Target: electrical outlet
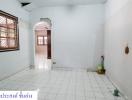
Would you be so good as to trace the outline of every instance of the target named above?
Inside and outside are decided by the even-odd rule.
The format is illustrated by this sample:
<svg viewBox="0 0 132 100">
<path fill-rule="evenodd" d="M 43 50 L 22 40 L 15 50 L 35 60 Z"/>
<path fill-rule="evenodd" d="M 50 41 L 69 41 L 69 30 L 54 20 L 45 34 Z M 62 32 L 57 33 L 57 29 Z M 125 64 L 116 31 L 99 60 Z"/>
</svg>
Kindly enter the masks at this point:
<svg viewBox="0 0 132 100">
<path fill-rule="evenodd" d="M 53 64 L 56 64 L 56 62 L 53 62 Z"/>
</svg>

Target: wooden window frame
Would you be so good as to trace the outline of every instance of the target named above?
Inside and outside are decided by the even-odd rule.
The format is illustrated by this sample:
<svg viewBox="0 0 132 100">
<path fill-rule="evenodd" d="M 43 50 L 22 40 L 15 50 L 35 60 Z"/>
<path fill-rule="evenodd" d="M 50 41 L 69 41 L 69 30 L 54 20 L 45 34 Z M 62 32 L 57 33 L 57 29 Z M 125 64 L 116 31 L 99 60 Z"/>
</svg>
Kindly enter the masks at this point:
<svg viewBox="0 0 132 100">
<path fill-rule="evenodd" d="M 37 44 L 39 46 L 44 46 L 45 45 L 44 40 L 44 36 L 42 35 L 38 35 L 37 38 Z M 39 39 L 38 38 L 41 37 L 43 38 L 43 44 L 39 44 Z"/>
<path fill-rule="evenodd" d="M 45 42 L 45 37 L 47 36 L 41 35 L 37 35 L 37 44 L 39 46 L 43 46 L 48 44 L 46 43 Z M 38 38 L 41 37 L 43 38 L 43 44 L 39 44 L 39 39 Z"/>
<path fill-rule="evenodd" d="M 10 14 L 0 10 L 0 16 L 1 16 L 6 18 L 6 25 L 7 23 L 7 19 L 13 20 L 14 22 L 14 28 L 10 28 L 8 25 L 4 27 L 5 26 L 0 26 L 0 30 L 2 33 L 1 28 L 6 28 L 7 29 L 7 33 L 6 31 L 7 35 L 6 37 L 4 37 L 4 38 L 8 39 L 6 40 L 8 43 L 7 44 L 8 47 L 2 47 L 1 45 L 1 41 L 0 44 L 0 52 L 14 51 L 19 50 L 19 34 L 18 21 L 18 17 L 14 16 Z M 14 43 L 15 43 L 14 47 L 9 47 L 9 43 L 8 45 L 9 42 L 10 44 L 9 40 L 12 39 L 14 39 Z M 14 34 L 15 37 L 14 38 L 12 37 L 8 37 L 9 33 L 10 35 L 9 29 L 13 30 L 15 31 L 11 34 Z M 0 35 L 0 41 L 3 37 L 1 35 L 1 32 Z"/>
</svg>

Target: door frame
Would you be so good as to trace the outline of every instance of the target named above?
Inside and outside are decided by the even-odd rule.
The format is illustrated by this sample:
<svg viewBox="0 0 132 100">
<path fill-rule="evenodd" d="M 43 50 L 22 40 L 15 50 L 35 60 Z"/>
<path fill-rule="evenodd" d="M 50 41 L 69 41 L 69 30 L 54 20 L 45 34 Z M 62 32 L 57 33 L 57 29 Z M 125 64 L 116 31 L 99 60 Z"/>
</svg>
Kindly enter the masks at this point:
<svg viewBox="0 0 132 100">
<path fill-rule="evenodd" d="M 35 47 L 36 43 L 35 45 L 36 41 L 35 38 L 36 40 L 35 30 L 36 24 L 40 21 L 37 21 L 33 23 L 32 26 L 32 30 L 33 28 L 32 32 L 33 34 L 31 38 L 32 38 L 32 43 L 31 44 L 32 46 L 30 47 L 34 49 L 30 49 L 31 51 L 31 55 L 30 58 L 31 56 L 30 64 L 31 69 L 32 68 L 36 68 L 36 59 L 35 55 L 36 57 L 35 51 L 36 53 L 35 49 L 36 51 Z M 52 56 L 50 60 L 51 60 L 51 69 L 53 66 L 53 37 L 52 39 L 53 35 L 51 32 L 51 52 Z M 52 33 L 52 29 L 50 29 L 51 31 Z M 52 25 L 51 24 L 51 26 L 52 26 Z"/>
</svg>

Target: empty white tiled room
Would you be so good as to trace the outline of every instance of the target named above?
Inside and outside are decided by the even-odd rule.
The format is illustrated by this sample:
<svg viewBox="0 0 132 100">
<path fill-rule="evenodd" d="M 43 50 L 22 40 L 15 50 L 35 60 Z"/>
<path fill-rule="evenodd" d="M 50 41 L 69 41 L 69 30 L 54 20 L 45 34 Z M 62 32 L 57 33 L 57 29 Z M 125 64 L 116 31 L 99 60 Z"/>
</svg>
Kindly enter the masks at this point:
<svg viewBox="0 0 132 100">
<path fill-rule="evenodd" d="M 0 0 L 0 100 L 132 100 L 132 53 L 132 0 Z M 31 95 L 25 94 L 23 97 L 18 99 L 13 93 L 27 93 L 25 92 L 33 94 Z M 36 95 L 36 99 L 31 98 Z"/>
</svg>

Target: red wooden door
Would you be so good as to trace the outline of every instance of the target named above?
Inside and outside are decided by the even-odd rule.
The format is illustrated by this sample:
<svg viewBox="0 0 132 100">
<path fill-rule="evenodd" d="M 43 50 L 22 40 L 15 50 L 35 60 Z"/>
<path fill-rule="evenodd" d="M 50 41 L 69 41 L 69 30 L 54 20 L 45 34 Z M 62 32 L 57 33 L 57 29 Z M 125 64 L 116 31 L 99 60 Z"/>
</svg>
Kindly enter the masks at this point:
<svg viewBox="0 0 132 100">
<path fill-rule="evenodd" d="M 51 59 L 51 30 L 47 30 L 47 59 Z"/>
</svg>

